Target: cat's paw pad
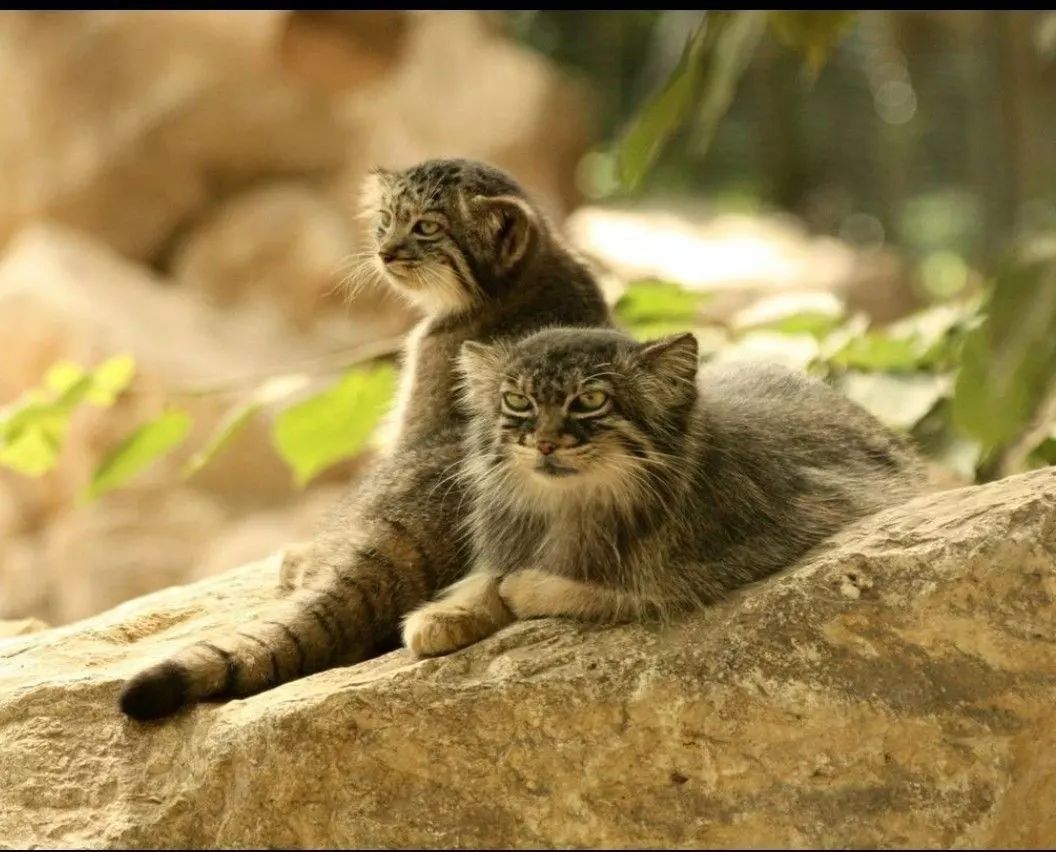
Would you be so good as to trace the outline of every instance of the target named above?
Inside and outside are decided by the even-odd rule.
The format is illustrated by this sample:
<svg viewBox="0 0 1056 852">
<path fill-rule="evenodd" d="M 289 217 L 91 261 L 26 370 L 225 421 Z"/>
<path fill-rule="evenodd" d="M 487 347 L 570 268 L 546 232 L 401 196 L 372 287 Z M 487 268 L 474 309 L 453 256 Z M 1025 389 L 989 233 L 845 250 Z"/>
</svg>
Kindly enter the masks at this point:
<svg viewBox="0 0 1056 852">
<path fill-rule="evenodd" d="M 417 657 L 429 657 L 447 654 L 479 641 L 494 632 L 495 627 L 487 617 L 463 607 L 448 607 L 438 605 L 424 607 L 410 614 L 404 622 L 403 633 L 404 644 Z"/>
</svg>

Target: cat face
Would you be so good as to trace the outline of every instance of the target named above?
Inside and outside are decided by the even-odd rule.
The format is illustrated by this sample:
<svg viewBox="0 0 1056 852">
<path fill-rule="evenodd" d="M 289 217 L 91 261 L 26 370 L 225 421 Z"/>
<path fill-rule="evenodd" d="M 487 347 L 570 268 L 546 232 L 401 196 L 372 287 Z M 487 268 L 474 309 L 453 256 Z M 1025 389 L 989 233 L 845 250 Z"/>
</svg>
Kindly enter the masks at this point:
<svg viewBox="0 0 1056 852">
<path fill-rule="evenodd" d="M 375 268 L 390 286 L 431 315 L 460 313 L 502 293 L 503 284 L 513 270 L 528 257 L 538 237 L 539 218 L 519 186 L 508 175 L 483 163 L 461 160 L 430 160 L 400 173 L 377 169 L 368 176 L 364 189 L 363 207 L 370 224 Z"/>
<path fill-rule="evenodd" d="M 649 484 L 657 467 L 675 462 L 665 450 L 672 434 L 683 432 L 696 398 L 697 343 L 691 333 L 642 344 L 618 332 L 587 329 L 556 329 L 540 332 L 509 348 L 468 343 L 463 347 L 460 365 L 465 380 L 466 396 L 478 435 L 482 437 L 490 467 L 507 477 L 512 486 L 526 484 L 531 491 L 577 498 L 605 493 L 630 495 Z"/>
</svg>

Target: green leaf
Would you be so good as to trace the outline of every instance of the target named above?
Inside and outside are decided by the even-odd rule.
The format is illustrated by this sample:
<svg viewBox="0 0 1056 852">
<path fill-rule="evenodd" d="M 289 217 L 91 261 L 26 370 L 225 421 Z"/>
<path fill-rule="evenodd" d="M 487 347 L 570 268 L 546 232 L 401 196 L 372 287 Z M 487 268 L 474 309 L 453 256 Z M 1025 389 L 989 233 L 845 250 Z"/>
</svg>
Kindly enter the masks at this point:
<svg viewBox="0 0 1056 852">
<path fill-rule="evenodd" d="M 982 444 L 988 458 L 1012 443 L 1033 418 L 1056 374 L 1056 242 L 1039 242 L 1008 262 L 993 282 L 983 309 L 984 320 L 966 336 L 961 354 L 961 366 L 954 395 L 954 418 L 959 428 Z"/>
<path fill-rule="evenodd" d="M 832 48 L 854 22 L 858 13 L 854 11 L 772 11 L 769 16 L 772 27 L 782 41 L 803 54 L 812 71 L 816 75 L 822 68 Z"/>
<path fill-rule="evenodd" d="M 920 359 L 919 346 L 912 337 L 902 338 L 893 337 L 883 331 L 866 333 L 850 340 L 844 348 L 833 355 L 830 360 L 833 365 L 855 369 L 885 371 L 911 371 L 917 367 Z"/>
<path fill-rule="evenodd" d="M 0 446 L 0 464 L 28 476 L 39 476 L 51 470 L 56 464 L 60 449 L 60 443 L 48 429 L 32 428 L 21 432 L 15 439 Z"/>
<path fill-rule="evenodd" d="M 182 476 L 186 479 L 197 474 L 230 443 L 237 434 L 265 407 L 286 398 L 306 386 L 310 380 L 308 376 L 303 374 L 288 374 L 269 378 L 255 390 L 250 399 L 238 403 L 231 407 L 204 447 L 197 452 L 187 463 L 182 470 Z"/>
<path fill-rule="evenodd" d="M 85 500 L 91 500 L 123 484 L 163 455 L 176 447 L 184 441 L 191 426 L 191 418 L 185 411 L 170 409 L 151 421 L 141 426 L 106 456 L 95 472 L 91 482 L 83 496 Z"/>
<path fill-rule="evenodd" d="M 1046 438 L 1038 444 L 1032 452 L 1029 458 L 1029 462 L 1034 466 L 1046 466 L 1056 464 L 1056 429 L 1053 434 Z"/>
<path fill-rule="evenodd" d="M 60 361 L 51 366 L 45 375 L 43 383 L 45 388 L 57 395 L 65 394 L 86 375 L 84 369 L 75 363 L 67 361 Z"/>
<path fill-rule="evenodd" d="M 286 410 L 274 422 L 273 439 L 280 456 L 292 467 L 297 483 L 303 486 L 318 473 L 340 460 L 354 456 L 366 443 L 392 399 L 395 383 L 395 371 L 389 364 L 367 369 L 359 368 L 349 371 L 337 385 Z"/>
<path fill-rule="evenodd" d="M 977 319 L 978 301 L 973 299 L 958 303 L 936 306 L 913 314 L 885 328 L 861 333 L 850 337 L 842 346 L 831 353 L 830 362 L 835 365 L 855 369 L 889 371 L 913 371 L 923 368 L 952 367 L 956 348 L 962 334 Z"/>
<path fill-rule="evenodd" d="M 626 190 L 636 189 L 667 141 L 689 116 L 697 102 L 701 101 L 695 137 L 699 148 L 706 147 L 717 124 L 731 102 L 736 83 L 747 64 L 766 23 L 765 14 L 757 11 L 709 11 L 700 26 L 689 38 L 679 62 L 664 86 L 638 113 L 628 130 L 617 144 L 616 154 L 619 177 Z"/>
<path fill-rule="evenodd" d="M 702 297 L 676 283 L 654 280 L 633 281 L 617 302 L 614 310 L 619 321 L 628 326 L 638 326 L 646 324 L 689 324 L 695 320 Z"/>
<path fill-rule="evenodd" d="M 91 388 L 87 395 L 87 399 L 94 404 L 105 407 L 113 404 L 118 396 L 127 388 L 135 373 L 135 361 L 131 355 L 126 354 L 112 357 L 94 369 L 91 374 Z"/>
<path fill-rule="evenodd" d="M 639 111 L 633 123 L 620 142 L 617 151 L 618 174 L 625 187 L 632 189 L 638 185 L 669 136 L 677 129 L 689 112 L 696 96 L 703 69 L 702 58 L 710 41 L 714 39 L 716 30 L 724 26 L 723 13 L 709 13 L 688 40 L 678 64 L 659 93 Z"/>
<path fill-rule="evenodd" d="M 48 369 L 40 387 L 28 390 L 16 401 L 0 410 L 0 464 L 27 475 L 38 476 L 51 470 L 57 462 L 73 412 L 85 400 L 101 405 L 110 405 L 132 377 L 134 362 L 129 355 L 109 359 L 90 373 L 75 363 L 68 361 L 57 362 Z"/>
<path fill-rule="evenodd" d="M 44 384 L 51 384 L 53 389 L 51 394 L 33 388 L 0 413 L 0 464 L 29 476 L 39 476 L 51 470 L 57 462 L 73 411 L 90 387 L 90 378 L 65 367 L 48 373 Z"/>
<path fill-rule="evenodd" d="M 838 298 L 829 293 L 794 292 L 778 294 L 761 299 L 736 314 L 731 320 L 731 326 L 737 331 L 757 329 L 766 329 L 788 334 L 808 333 L 820 339 L 831 333 L 841 322 L 844 316 L 845 308 Z"/>
<path fill-rule="evenodd" d="M 205 446 L 196 453 L 184 466 L 181 472 L 182 477 L 186 479 L 195 475 L 226 446 L 230 443 L 233 438 L 263 407 L 256 400 L 233 407 L 224 418 Z"/>
<path fill-rule="evenodd" d="M 697 157 L 703 157 L 710 146 L 719 122 L 726 113 L 735 96 L 737 84 L 747 67 L 766 25 L 766 13 L 759 11 L 738 11 L 734 16 L 717 36 L 712 58 L 703 81 L 704 94 L 698 111 L 693 137 L 693 147 Z"/>
<path fill-rule="evenodd" d="M 839 387 L 850 399 L 868 410 L 888 426 L 905 431 L 910 430 L 930 412 L 938 402 L 950 393 L 952 381 L 948 375 L 937 375 L 925 373 L 901 374 L 849 372 L 839 379 Z"/>
</svg>

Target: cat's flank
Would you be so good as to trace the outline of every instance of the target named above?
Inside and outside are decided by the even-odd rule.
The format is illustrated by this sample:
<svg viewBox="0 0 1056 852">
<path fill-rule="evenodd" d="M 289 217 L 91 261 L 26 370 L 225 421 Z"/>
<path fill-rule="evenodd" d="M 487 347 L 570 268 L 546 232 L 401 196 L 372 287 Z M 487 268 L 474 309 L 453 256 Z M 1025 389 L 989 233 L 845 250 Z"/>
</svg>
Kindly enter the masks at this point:
<svg viewBox="0 0 1056 852">
<path fill-rule="evenodd" d="M 696 340 L 690 333 L 644 344 L 612 330 L 553 329 L 536 333 L 514 345 L 465 344 L 461 358 L 466 406 L 472 415 L 463 473 L 472 503 L 467 519 L 474 552 L 472 573 L 405 619 L 404 642 L 418 655 L 440 655 L 472 643 L 520 617 L 565 616 L 602 621 L 663 618 L 708 604 L 733 589 L 779 571 L 850 521 L 911 497 L 923 488 L 922 468 L 912 448 L 873 417 L 822 382 L 777 366 L 748 363 L 699 366 Z"/>
<path fill-rule="evenodd" d="M 434 159 L 402 172 L 376 171 L 367 182 L 364 208 L 375 240 L 370 260 L 387 284 L 421 308 L 426 316 L 408 337 L 393 420 L 395 436 L 391 446 L 311 543 L 296 548 L 284 565 L 286 585 L 296 587 L 268 616 L 190 646 L 133 677 L 121 695 L 121 710 L 138 719 L 160 718 L 202 700 L 250 695 L 328 667 L 364 659 L 398 640 L 400 617 L 468 570 L 468 550 L 459 533 L 465 505 L 459 469 L 466 421 L 456 401 L 456 360 L 463 342 L 512 339 L 556 323 L 591 326 L 609 324 L 608 311 L 593 277 L 554 232 L 543 215 L 510 176 L 481 162 Z"/>
</svg>

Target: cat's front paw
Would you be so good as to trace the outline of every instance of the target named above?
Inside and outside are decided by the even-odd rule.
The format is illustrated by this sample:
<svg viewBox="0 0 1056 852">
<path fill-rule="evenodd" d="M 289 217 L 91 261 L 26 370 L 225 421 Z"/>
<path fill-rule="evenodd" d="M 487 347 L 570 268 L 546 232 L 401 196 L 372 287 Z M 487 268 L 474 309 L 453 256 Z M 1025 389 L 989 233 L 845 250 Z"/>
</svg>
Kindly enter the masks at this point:
<svg viewBox="0 0 1056 852">
<path fill-rule="evenodd" d="M 404 645 L 417 657 L 429 657 L 447 654 L 478 642 L 495 632 L 498 627 L 486 613 L 477 612 L 467 607 L 447 604 L 443 600 L 427 605 L 411 613 L 404 622 L 403 631 Z"/>
<path fill-rule="evenodd" d="M 503 578 L 499 586 L 499 595 L 506 606 L 518 619 L 524 619 L 561 614 L 562 609 L 554 599 L 555 576 L 536 569 L 524 569 L 512 573 Z"/>
</svg>

